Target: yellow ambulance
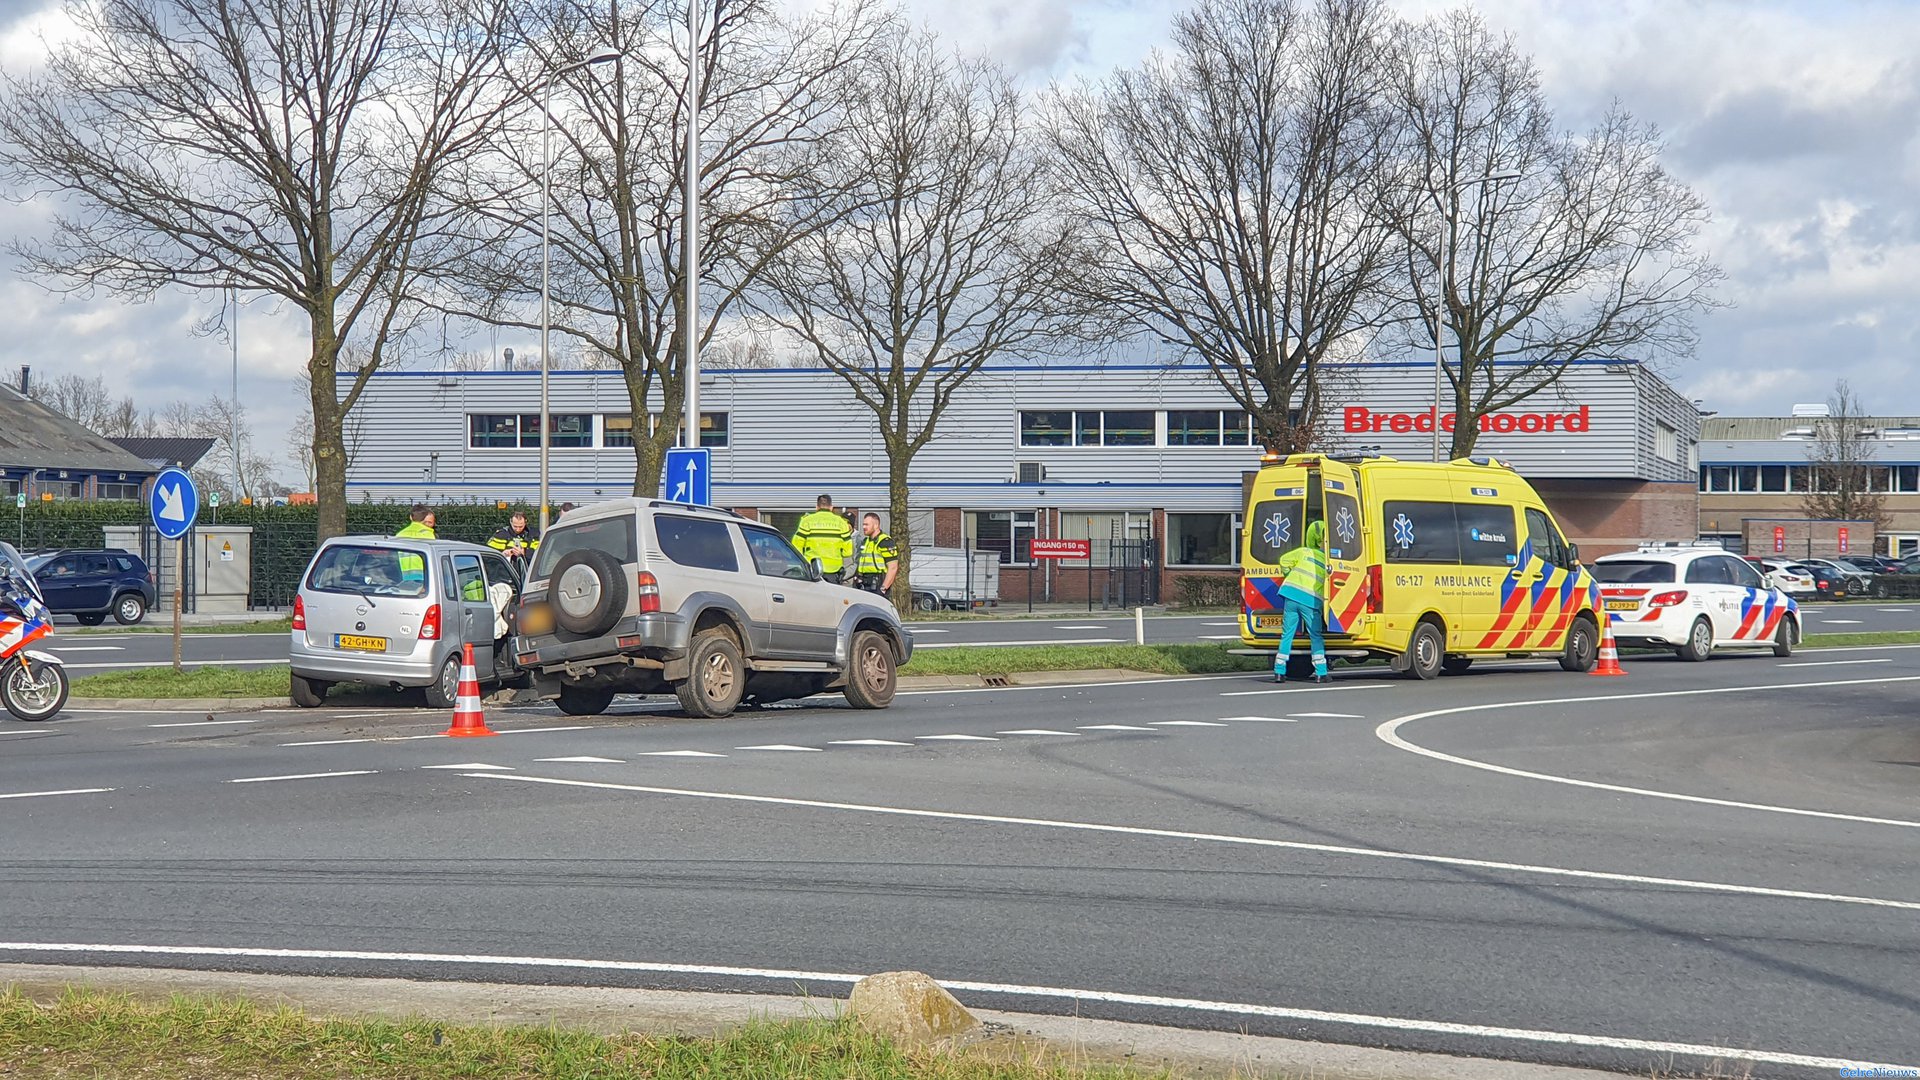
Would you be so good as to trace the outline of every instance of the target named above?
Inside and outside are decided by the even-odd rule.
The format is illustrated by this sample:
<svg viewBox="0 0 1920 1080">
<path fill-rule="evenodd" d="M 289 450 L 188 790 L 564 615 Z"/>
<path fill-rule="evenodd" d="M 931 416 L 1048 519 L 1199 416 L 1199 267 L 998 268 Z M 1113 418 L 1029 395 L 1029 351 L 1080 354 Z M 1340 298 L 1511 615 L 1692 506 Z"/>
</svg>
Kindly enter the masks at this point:
<svg viewBox="0 0 1920 1080">
<path fill-rule="evenodd" d="M 1329 577 L 1322 606 L 1328 654 L 1349 659 L 1386 658 L 1397 672 L 1422 680 L 1466 670 L 1475 658 L 1551 654 L 1569 671 L 1588 671 L 1597 659 L 1601 605 L 1597 585 L 1531 485 L 1493 458 L 1434 463 L 1305 454 L 1266 460 L 1248 486 L 1242 536 L 1242 643 L 1257 648 L 1278 649 L 1282 622 L 1280 556 L 1300 545 L 1307 523 L 1323 520 Z M 1289 649 L 1304 654 L 1308 644 L 1303 631 Z"/>
</svg>

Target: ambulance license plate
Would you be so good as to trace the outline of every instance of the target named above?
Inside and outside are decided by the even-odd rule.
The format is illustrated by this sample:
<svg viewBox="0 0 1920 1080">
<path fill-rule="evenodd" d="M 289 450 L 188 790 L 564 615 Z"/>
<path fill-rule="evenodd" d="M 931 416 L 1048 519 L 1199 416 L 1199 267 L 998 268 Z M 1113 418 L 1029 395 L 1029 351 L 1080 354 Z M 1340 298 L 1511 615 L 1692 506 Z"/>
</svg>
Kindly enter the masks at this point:
<svg viewBox="0 0 1920 1080">
<path fill-rule="evenodd" d="M 1278 631 L 1282 629 L 1284 616 L 1280 615 L 1253 616 L 1253 627 L 1256 631 L 1263 630 Z"/>
<path fill-rule="evenodd" d="M 1636 600 L 1618 600 L 1610 599 L 1604 601 L 1604 609 L 1608 611 L 1639 611 L 1640 603 Z"/>
<path fill-rule="evenodd" d="M 388 639 L 381 637 L 343 635 L 335 635 L 335 645 L 337 649 L 374 652 L 383 652 L 387 650 Z"/>
</svg>

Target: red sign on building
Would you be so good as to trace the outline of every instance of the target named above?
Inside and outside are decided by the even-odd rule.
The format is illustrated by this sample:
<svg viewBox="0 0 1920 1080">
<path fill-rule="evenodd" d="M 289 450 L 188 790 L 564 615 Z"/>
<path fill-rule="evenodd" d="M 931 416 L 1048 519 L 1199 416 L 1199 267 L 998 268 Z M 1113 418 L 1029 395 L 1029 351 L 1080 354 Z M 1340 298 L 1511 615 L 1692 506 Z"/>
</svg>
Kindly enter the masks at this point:
<svg viewBox="0 0 1920 1080">
<path fill-rule="evenodd" d="M 1035 559 L 1091 559 L 1091 541 L 1084 539 L 1033 539 L 1031 543 L 1030 556 Z"/>
<path fill-rule="evenodd" d="M 1843 526 L 1838 528 L 1837 536 L 1839 553 L 1846 554 L 1849 552 L 1849 529 Z"/>
<path fill-rule="evenodd" d="M 1784 553 L 1786 546 L 1786 531 L 1784 527 L 1780 526 L 1773 527 L 1773 549 L 1776 554 L 1780 553 Z"/>
</svg>

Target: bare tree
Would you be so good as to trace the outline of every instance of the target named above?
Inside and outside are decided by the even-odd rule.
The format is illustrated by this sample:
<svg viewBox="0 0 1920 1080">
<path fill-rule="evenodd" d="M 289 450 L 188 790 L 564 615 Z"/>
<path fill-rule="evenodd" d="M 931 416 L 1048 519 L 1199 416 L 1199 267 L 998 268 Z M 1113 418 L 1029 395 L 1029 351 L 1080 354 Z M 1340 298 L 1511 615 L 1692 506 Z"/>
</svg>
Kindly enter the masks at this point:
<svg viewBox="0 0 1920 1080">
<path fill-rule="evenodd" d="M 767 317 L 800 338 L 814 359 L 844 379 L 854 399 L 875 415 L 888 464 L 891 534 L 902 551 L 892 599 L 903 612 L 910 604 L 909 468 L 916 454 L 933 438 L 954 394 L 988 362 L 1037 354 L 1080 328 L 1079 309 L 1064 296 L 1061 275 L 1078 262 L 1069 234 L 1050 210 L 1043 166 L 1019 94 L 1004 71 L 986 61 L 949 57 L 934 36 L 901 31 L 889 36 L 875 59 L 848 78 L 849 106 L 862 118 L 828 143 L 836 172 L 827 177 L 834 224 L 782 246 L 768 260 L 767 295 L 755 301 Z"/>
<path fill-rule="evenodd" d="M 73 374 L 65 374 L 28 385 L 30 397 L 66 416 L 99 435 L 112 439 L 148 436 L 154 434 L 156 423 L 152 412 L 142 413 L 129 396 L 115 398 L 103 377 L 86 378 Z"/>
<path fill-rule="evenodd" d="M 75 0 L 66 8 L 72 27 L 52 45 L 43 70 L 7 79 L 0 101 L 0 169 L 22 190 L 60 195 L 66 204 L 46 242 L 15 242 L 26 272 L 86 291 L 97 287 L 139 298 L 169 286 L 202 291 L 230 288 L 285 298 L 309 318 L 314 467 L 322 538 L 345 530 L 345 456 L 341 426 L 391 345 L 409 330 L 407 298 L 414 277 L 432 271 L 443 208 L 435 198 L 436 183 L 476 146 L 500 97 L 488 78 L 499 0 L 341 0 L 318 4 L 303 0 Z M 343 394 L 336 392 L 337 357 L 349 341 L 364 342 L 370 361 Z"/>
<path fill-rule="evenodd" d="M 1313 441 L 1317 420 L 1316 366 L 1339 342 L 1373 324 L 1387 235 L 1367 222 L 1376 207 L 1390 128 L 1380 102 L 1388 83 L 1382 48 L 1387 19 L 1376 0 L 1205 0 L 1175 20 L 1172 53 L 1112 76 L 1096 88 L 1056 96 L 1051 134 L 1068 208 L 1099 245 L 1080 271 L 1088 296 L 1183 358 L 1198 357 L 1255 422 L 1259 440 L 1271 450 L 1301 449 Z"/>
<path fill-rule="evenodd" d="M 1814 438 L 1807 448 L 1809 490 L 1802 498 L 1803 513 L 1815 520 L 1874 521 L 1877 532 L 1887 530 L 1892 522 L 1886 510 L 1886 490 L 1874 491 L 1872 483 L 1876 436 L 1870 412 L 1845 380 L 1838 380 L 1828 403 L 1828 415 L 1814 422 Z"/>
<path fill-rule="evenodd" d="M 635 495 L 656 494 L 666 449 L 675 443 L 686 396 L 682 207 L 686 169 L 686 8 L 679 0 L 561 0 L 526 14 L 509 40 L 531 42 L 525 54 L 500 57 L 527 107 L 495 139 L 493 170 L 474 174 L 465 192 L 471 254 L 456 292 L 437 296 L 435 302 L 504 326 L 537 327 L 541 260 L 540 183 L 543 169 L 538 112 L 548 78 L 605 44 L 623 57 L 613 71 L 577 66 L 555 82 L 551 230 L 553 332 L 580 345 L 579 369 L 610 365 L 621 370 L 636 418 L 654 410 L 666 419 L 635 439 Z M 839 119 L 825 90 L 842 69 L 861 60 L 884 19 L 869 0 L 852 0 L 807 16 L 788 18 L 769 0 L 720 0 L 706 11 L 696 56 L 701 73 L 702 150 L 699 182 L 702 307 L 696 333 L 703 348 L 733 315 L 769 253 L 779 249 L 773 229 L 793 237 L 818 224 L 818 214 L 796 200 L 801 180 L 818 164 L 818 143 Z"/>
<path fill-rule="evenodd" d="M 1663 169 L 1659 134 L 1616 105 L 1588 133 L 1559 133 L 1531 60 L 1489 32 L 1476 14 L 1460 11 L 1403 30 L 1396 43 L 1396 94 L 1405 140 L 1395 168 L 1399 191 L 1387 219 L 1408 247 L 1402 284 L 1415 316 L 1401 321 L 1405 343 L 1433 356 L 1436 312 L 1443 344 L 1458 347 L 1446 371 L 1454 415 L 1451 457 L 1469 455 L 1479 434 L 1479 418 L 1521 401 L 1556 382 L 1572 364 L 1597 361 L 1646 362 L 1691 352 L 1695 339 L 1691 316 L 1712 304 L 1711 289 L 1723 275 L 1694 245 L 1710 214 L 1703 198 Z"/>
</svg>

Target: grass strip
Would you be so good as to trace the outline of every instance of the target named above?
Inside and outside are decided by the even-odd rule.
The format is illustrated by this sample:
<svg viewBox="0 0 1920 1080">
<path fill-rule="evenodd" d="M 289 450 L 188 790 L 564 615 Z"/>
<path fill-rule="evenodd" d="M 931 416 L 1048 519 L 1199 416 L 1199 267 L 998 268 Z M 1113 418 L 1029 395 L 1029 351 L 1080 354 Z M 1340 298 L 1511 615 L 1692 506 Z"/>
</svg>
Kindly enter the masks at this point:
<svg viewBox="0 0 1920 1080">
<path fill-rule="evenodd" d="M 1862 646 L 1905 644 L 1920 644 L 1920 631 L 1881 631 L 1877 632 L 1829 633 L 1806 634 L 1801 644 L 1807 648 Z"/>
<path fill-rule="evenodd" d="M 286 633 L 291 632 L 291 615 L 277 619 L 243 622 L 183 625 L 183 636 Z M 149 612 L 149 620 L 134 626 L 59 627 L 57 633 L 65 635 L 172 634 L 170 610 Z"/>
<path fill-rule="evenodd" d="M 1224 643 L 1139 645 L 1121 644 L 1021 646 L 965 646 L 918 651 L 900 673 L 904 675 L 972 675 L 1114 668 L 1169 675 L 1206 674 L 1269 670 L 1272 661 L 1266 657 L 1231 654 Z"/>
<path fill-rule="evenodd" d="M 288 666 L 240 667 L 206 665 L 190 668 L 177 675 L 170 666 L 111 672 L 77 678 L 72 681 L 71 695 L 76 698 L 165 699 L 243 697 L 286 697 L 290 691 L 290 672 Z"/>
<path fill-rule="evenodd" d="M 0 995 L 0 1076 L 112 1077 L 118 1080 L 331 1080 L 436 1080 L 540 1077 L 546 1080 L 775 1080 L 1134 1080 L 1171 1074 L 1046 1060 L 1044 1052 L 1013 1055 L 937 1054 L 904 1049 L 861 1031 L 843 1018 L 753 1023 L 722 1036 L 707 1038 L 630 1034 L 608 1037 L 556 1026 L 540 1028 L 462 1026 L 415 1017 L 399 1020 L 322 1020 L 288 1008 L 269 1009 L 238 999 L 178 997 L 164 1003 L 146 1003 L 125 995 L 73 988 L 47 1005 L 10 991 Z"/>
</svg>

